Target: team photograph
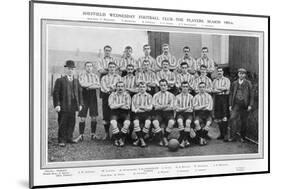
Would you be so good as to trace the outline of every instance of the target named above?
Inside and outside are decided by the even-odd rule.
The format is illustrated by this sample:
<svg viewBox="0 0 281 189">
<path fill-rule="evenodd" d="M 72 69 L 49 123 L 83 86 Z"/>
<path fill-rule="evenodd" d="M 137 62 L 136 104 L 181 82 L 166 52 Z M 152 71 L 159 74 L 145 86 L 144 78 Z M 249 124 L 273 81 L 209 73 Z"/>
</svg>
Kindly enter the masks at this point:
<svg viewBox="0 0 281 189">
<path fill-rule="evenodd" d="M 259 105 L 259 38 L 251 36 L 218 33 L 198 32 L 187 28 L 185 32 L 167 31 L 158 31 L 143 29 L 136 29 L 96 27 L 83 27 L 79 24 L 69 27 L 60 27 L 55 25 L 48 30 L 48 66 L 48 162 L 100 160 L 179 157 L 244 154 L 254 154 L 259 152 Z"/>
</svg>

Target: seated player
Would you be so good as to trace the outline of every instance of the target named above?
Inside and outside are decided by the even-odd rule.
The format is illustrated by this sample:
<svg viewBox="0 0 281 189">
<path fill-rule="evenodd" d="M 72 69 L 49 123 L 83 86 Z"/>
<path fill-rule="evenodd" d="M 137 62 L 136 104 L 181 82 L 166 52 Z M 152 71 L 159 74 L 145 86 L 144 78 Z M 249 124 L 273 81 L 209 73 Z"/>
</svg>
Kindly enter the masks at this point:
<svg viewBox="0 0 281 189">
<path fill-rule="evenodd" d="M 152 96 L 148 93 L 146 91 L 146 86 L 144 82 L 140 82 L 138 88 L 139 86 L 139 93 L 135 94 L 132 99 L 132 111 L 134 114 L 134 122 L 133 120 L 134 126 L 134 131 L 137 136 L 137 140 L 132 144 L 136 146 L 140 144 L 141 148 L 146 146 L 146 144 L 144 140 L 144 135 L 148 133 L 150 129 L 151 125 L 151 121 L 152 101 Z"/>
<path fill-rule="evenodd" d="M 205 65 L 201 65 L 200 68 L 200 76 L 195 79 L 194 82 L 194 87 L 195 93 L 198 93 L 199 92 L 198 85 L 199 87 L 199 83 L 204 82 L 205 84 L 205 92 L 210 93 L 212 92 L 212 80 L 208 77 L 207 76 L 207 72 L 206 68 L 207 69 Z"/>
<path fill-rule="evenodd" d="M 181 87 L 181 83 L 183 82 L 187 82 L 189 86 L 189 90 L 194 90 L 194 76 L 189 73 L 188 72 L 188 64 L 186 62 L 182 62 L 180 65 L 181 69 L 181 73 L 178 73 L 176 77 L 176 87 L 179 88 Z"/>
<path fill-rule="evenodd" d="M 156 61 L 157 65 L 155 69 L 157 69 L 154 71 L 159 71 L 160 69 L 161 71 L 162 65 L 163 60 L 167 60 L 169 64 L 168 65 L 168 69 L 170 69 L 170 71 L 175 71 L 178 66 L 177 62 L 175 57 L 171 55 L 169 48 L 169 45 L 167 44 L 163 44 L 162 47 L 162 54 L 158 56 L 157 55 Z"/>
<path fill-rule="evenodd" d="M 161 71 L 157 72 L 156 75 L 157 81 L 163 80 L 161 79 L 163 79 L 167 81 L 168 83 L 168 91 L 174 94 L 174 96 L 177 92 L 177 89 L 175 83 L 176 85 L 176 78 L 175 73 L 170 71 L 169 68 L 169 61 L 167 60 L 163 60 L 162 63 L 162 67 Z M 158 81 L 158 87 L 160 84 Z"/>
<path fill-rule="evenodd" d="M 206 140 L 209 128 L 212 122 L 212 117 L 211 113 L 213 108 L 213 100 L 211 96 L 211 95 L 206 92 L 206 85 L 204 82 L 200 82 L 199 85 L 199 92 L 193 99 L 193 104 L 195 115 L 195 120 L 194 122 L 195 126 L 194 131 L 195 129 L 196 134 L 199 138 L 199 145 L 203 145 L 207 144 L 207 140 Z"/>
<path fill-rule="evenodd" d="M 156 74 L 151 70 L 150 69 L 150 62 L 148 60 L 144 60 L 142 66 L 143 64 L 142 69 L 136 72 L 136 84 L 137 86 L 140 82 L 144 82 L 146 84 L 147 88 L 147 92 L 152 95 L 153 95 L 157 92 L 158 92 L 156 77 Z"/>
<path fill-rule="evenodd" d="M 177 111 L 176 117 L 178 125 L 178 128 L 180 132 L 179 141 L 181 149 L 190 145 L 189 140 L 191 128 L 191 124 L 193 117 L 193 97 L 190 93 L 189 95 L 189 85 L 187 81 L 183 81 L 181 85 L 182 92 L 176 96 L 176 113 Z"/>
<path fill-rule="evenodd" d="M 76 139 L 83 141 L 84 137 L 85 124 L 87 115 L 89 110 L 89 115 L 91 119 L 91 140 L 95 139 L 99 139 L 99 137 L 94 133 L 96 133 L 96 129 L 97 123 L 96 118 L 98 115 L 98 110 L 97 101 L 96 90 L 100 88 L 100 81 L 99 77 L 95 74 L 93 72 L 93 63 L 91 62 L 86 62 L 84 66 L 85 66 L 85 72 L 81 73 L 79 76 L 79 82 L 82 88 L 82 93 L 84 105 L 78 116 L 80 117 L 79 128 L 79 137 Z"/>
<path fill-rule="evenodd" d="M 122 78 L 123 82 L 124 82 L 126 91 L 130 94 L 131 97 L 138 92 L 136 84 L 136 77 L 134 75 L 134 66 L 132 64 L 128 64 L 126 69 L 127 73 L 127 75 Z"/>
<path fill-rule="evenodd" d="M 109 96 L 108 103 L 111 110 L 111 114 L 110 123 L 112 127 L 112 137 L 114 141 L 114 145 L 123 147 L 125 144 L 125 139 L 127 134 L 129 130 L 130 122 L 130 115 L 129 113 L 131 105 L 131 98 L 129 94 L 125 91 L 125 86 L 123 81 L 120 81 L 116 83 L 116 92 L 114 92 Z"/>
<path fill-rule="evenodd" d="M 168 136 L 172 130 L 175 123 L 174 116 L 174 106 L 175 96 L 171 93 L 167 91 L 168 87 L 168 83 L 166 79 L 162 79 L 159 81 L 160 87 L 160 91 L 156 93 L 153 97 L 153 104 L 155 111 L 155 113 L 153 121 L 154 131 L 157 132 L 159 131 L 160 127 L 161 126 L 163 130 L 164 136 L 160 134 L 161 135 L 158 135 L 160 138 L 159 146 L 168 146 Z"/>
<path fill-rule="evenodd" d="M 102 107 L 103 117 L 104 123 L 105 135 L 103 138 L 103 140 L 109 139 L 109 135 L 110 119 L 110 109 L 108 105 L 108 99 L 110 94 L 115 91 L 116 83 L 122 79 L 120 75 L 116 73 L 116 64 L 113 62 L 109 62 L 108 67 L 108 74 L 102 77 L 101 82 L 101 89 Z"/>
<path fill-rule="evenodd" d="M 121 59 L 118 64 L 118 69 L 120 73 L 120 74 L 122 77 L 126 75 L 126 73 L 127 75 L 126 68 L 128 64 L 131 64 L 135 67 L 133 68 L 137 68 L 137 62 L 132 56 L 133 50 L 131 46 L 126 46 L 124 52 L 124 53 Z"/>
</svg>

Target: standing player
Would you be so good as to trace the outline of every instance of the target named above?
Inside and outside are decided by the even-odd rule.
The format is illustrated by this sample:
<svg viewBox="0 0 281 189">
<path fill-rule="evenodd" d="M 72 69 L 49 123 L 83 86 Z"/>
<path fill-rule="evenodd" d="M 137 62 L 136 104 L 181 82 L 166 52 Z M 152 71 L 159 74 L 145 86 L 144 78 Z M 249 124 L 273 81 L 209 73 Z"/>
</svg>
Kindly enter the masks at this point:
<svg viewBox="0 0 281 189">
<path fill-rule="evenodd" d="M 131 105 L 131 98 L 129 94 L 125 91 L 125 86 L 123 81 L 118 81 L 116 84 L 116 92 L 114 92 L 109 96 L 108 103 L 110 107 L 111 111 L 111 114 L 110 123 L 112 127 L 112 137 L 114 141 L 114 145 L 123 147 L 125 144 L 125 139 L 127 134 L 129 130 L 130 122 L 130 116 L 129 112 Z M 121 125 L 120 127 L 117 125 Z"/>
<path fill-rule="evenodd" d="M 82 108 L 83 102 L 81 90 L 78 79 L 74 78 L 75 68 L 75 63 L 71 60 L 67 60 L 65 66 L 65 71 L 66 75 L 56 80 L 53 93 L 53 102 L 56 112 L 58 112 L 58 122 L 59 126 L 58 131 L 58 142 L 60 147 L 65 147 L 65 143 L 77 143 L 73 138 L 73 134 L 75 126 L 76 120 L 75 116 L 76 111 L 80 111 Z"/>
<path fill-rule="evenodd" d="M 121 76 L 125 76 L 127 74 L 126 72 L 126 68 L 128 64 L 131 64 L 135 67 L 133 68 L 137 68 L 137 62 L 132 56 L 133 50 L 131 46 L 126 46 L 124 50 L 124 54 L 122 58 L 121 59 L 118 64 L 118 68 L 121 74 Z"/>
<path fill-rule="evenodd" d="M 188 72 L 193 75 L 195 73 L 196 69 L 196 60 L 191 56 L 190 52 L 190 48 L 187 46 L 186 46 L 183 48 L 184 56 L 178 60 L 178 65 L 181 65 L 182 62 L 186 62 L 188 67 Z"/>
<path fill-rule="evenodd" d="M 162 67 L 161 71 L 160 71 L 156 73 L 156 77 L 158 82 L 158 86 L 160 85 L 159 81 L 163 79 L 165 79 L 168 83 L 168 91 L 169 91 L 175 95 L 177 93 L 177 89 L 175 83 L 176 85 L 176 78 L 175 73 L 169 70 L 169 64 L 168 60 L 163 60 L 162 63 Z"/>
<path fill-rule="evenodd" d="M 137 91 L 136 81 L 136 77 L 134 75 L 134 66 L 132 64 L 128 64 L 127 67 L 126 72 L 127 70 L 127 75 L 122 78 L 123 81 L 125 85 L 125 88 L 132 98 L 132 96 L 139 91 Z"/>
<path fill-rule="evenodd" d="M 169 45 L 167 44 L 163 44 L 162 47 L 162 54 L 158 56 L 157 56 L 156 60 L 157 66 L 155 71 L 157 71 L 161 70 L 162 66 L 162 64 L 163 60 L 167 60 L 169 64 L 168 67 L 171 71 L 174 71 L 178 66 L 177 62 L 175 57 L 171 55 L 169 49 Z"/>
<path fill-rule="evenodd" d="M 193 105 L 195 113 L 195 122 L 194 120 L 196 135 L 199 136 L 199 141 L 200 145 L 204 145 L 208 143 L 207 142 L 206 140 L 209 128 L 212 122 L 211 112 L 213 108 L 213 100 L 211 96 L 211 95 L 206 92 L 206 85 L 204 82 L 200 82 L 199 85 L 199 93 L 194 97 L 193 101 Z"/>
<path fill-rule="evenodd" d="M 178 126 L 180 133 L 179 139 L 180 147 L 182 148 L 186 147 L 190 145 L 189 140 L 191 128 L 191 124 L 193 117 L 193 97 L 190 93 L 189 95 L 189 85 L 187 81 L 183 81 L 181 84 L 181 86 L 182 92 L 176 96 L 176 110 L 177 114 L 176 115 Z"/>
<path fill-rule="evenodd" d="M 115 62 L 113 63 L 117 64 L 117 60 L 111 56 L 112 48 L 111 46 L 107 45 L 105 46 L 104 47 L 104 57 L 100 59 L 99 58 L 98 65 L 98 72 L 99 72 L 101 77 L 108 73 L 108 66 L 109 62 Z"/>
<path fill-rule="evenodd" d="M 203 47 L 201 51 L 201 57 L 197 59 L 197 70 L 198 72 L 201 68 L 201 64 L 202 65 L 206 66 L 207 72 L 209 74 L 211 74 L 215 69 L 214 60 L 208 57 L 208 49 L 207 47 Z"/>
<path fill-rule="evenodd" d="M 213 92 L 212 91 L 212 80 L 208 77 L 207 76 L 207 69 L 205 65 L 201 65 L 200 68 L 200 76 L 195 79 L 194 82 L 194 87 L 195 93 L 198 93 L 199 91 L 198 86 L 199 88 L 199 83 L 204 82 L 205 84 L 205 91 L 209 93 Z"/>
<path fill-rule="evenodd" d="M 79 137 L 76 139 L 83 141 L 84 137 L 85 123 L 87 115 L 89 109 L 89 114 L 91 118 L 91 139 L 99 139 L 99 137 L 94 133 L 96 133 L 96 129 L 97 123 L 96 118 L 98 115 L 98 106 L 97 102 L 96 89 L 100 89 L 100 82 L 99 77 L 95 74 L 93 72 L 93 63 L 91 62 L 86 62 L 85 65 L 85 72 L 79 75 L 79 82 L 82 88 L 82 93 L 84 105 L 82 109 L 79 113 L 80 120 L 79 127 Z"/>
<path fill-rule="evenodd" d="M 140 82 L 138 86 L 139 88 L 139 93 L 135 94 L 132 99 L 132 112 L 135 114 L 133 120 L 134 118 L 133 124 L 134 122 L 134 131 L 137 136 L 137 140 L 132 144 L 136 146 L 140 144 L 141 148 L 146 146 L 146 144 L 144 140 L 144 135 L 148 134 L 150 130 L 151 125 L 151 121 L 152 101 L 152 96 L 148 93 L 146 91 L 146 85 L 144 82 Z"/>
<path fill-rule="evenodd" d="M 122 80 L 121 76 L 116 73 L 116 65 L 114 62 L 110 62 L 108 65 L 108 74 L 102 77 L 101 82 L 101 88 L 102 106 L 103 114 L 105 133 L 104 140 L 109 138 L 110 116 L 110 109 L 108 105 L 108 99 L 110 94 L 115 90 L 116 84 L 117 82 Z"/>
<path fill-rule="evenodd" d="M 189 86 L 189 91 L 194 90 L 194 76 L 189 73 L 188 70 L 188 64 L 187 62 L 183 62 L 180 64 L 181 72 L 182 73 L 178 73 L 176 76 L 176 87 L 179 88 L 181 87 L 182 82 L 187 82 Z"/>
<path fill-rule="evenodd" d="M 159 133 L 160 135 L 160 140 L 159 145 L 162 146 L 168 146 L 168 136 L 172 130 L 175 123 L 174 116 L 174 108 L 175 96 L 171 93 L 167 91 L 168 87 L 168 83 L 166 79 L 162 79 L 159 81 L 160 87 L 160 91 L 156 93 L 153 97 L 153 104 L 155 111 L 155 116 L 153 121 L 154 129 L 155 132 L 158 133 L 161 125 L 163 129 L 164 136 Z"/>
<path fill-rule="evenodd" d="M 139 58 L 137 62 L 138 66 L 137 68 L 142 69 L 143 67 L 143 63 L 144 61 L 148 61 L 149 65 L 148 68 L 149 66 L 149 70 L 154 70 L 156 67 L 156 61 L 151 55 L 150 57 L 151 49 L 150 45 L 146 44 L 143 47 L 144 56 Z"/>
<path fill-rule="evenodd" d="M 213 82 L 214 104 L 214 111 L 215 119 L 217 120 L 219 127 L 221 135 L 218 139 L 222 139 L 227 140 L 228 114 L 228 104 L 230 85 L 230 80 L 227 78 L 223 76 L 223 68 L 219 67 L 218 69 L 217 67 L 217 77 Z"/>
<path fill-rule="evenodd" d="M 252 85 L 250 81 L 245 78 L 246 76 L 246 71 L 243 67 L 238 70 L 238 80 L 234 81 L 231 86 L 230 92 L 229 103 L 229 109 L 231 112 L 229 123 L 230 127 L 230 133 L 231 135 L 229 141 L 232 141 L 236 139 L 236 133 L 238 129 L 237 126 L 238 126 L 237 121 L 238 116 L 240 116 L 241 123 L 240 134 L 241 135 L 240 142 L 244 142 L 245 141 L 246 131 L 248 123 L 247 121 L 249 113 L 252 109 L 254 102 L 254 93 Z"/>
<path fill-rule="evenodd" d="M 136 85 L 139 85 L 140 82 L 144 82 L 146 84 L 148 93 L 152 95 L 154 95 L 157 91 L 158 93 L 157 83 L 156 74 L 151 70 L 150 69 L 150 62 L 147 60 L 145 60 L 144 59 L 142 68 L 138 71 L 136 73 Z"/>
</svg>

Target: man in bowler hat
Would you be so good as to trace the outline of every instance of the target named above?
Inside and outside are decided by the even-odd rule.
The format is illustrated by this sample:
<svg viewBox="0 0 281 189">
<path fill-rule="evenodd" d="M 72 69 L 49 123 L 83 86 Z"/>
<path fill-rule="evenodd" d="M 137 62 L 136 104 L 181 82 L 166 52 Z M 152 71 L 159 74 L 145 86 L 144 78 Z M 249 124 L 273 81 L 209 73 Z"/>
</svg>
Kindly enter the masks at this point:
<svg viewBox="0 0 281 189">
<path fill-rule="evenodd" d="M 76 120 L 76 111 L 81 111 L 83 103 L 82 98 L 82 91 L 78 79 L 74 78 L 75 68 L 75 63 L 71 60 L 67 60 L 64 66 L 65 68 L 65 76 L 57 79 L 55 83 L 53 94 L 53 102 L 56 112 L 58 112 L 58 126 L 59 124 L 58 133 L 58 140 L 59 146 L 64 147 L 66 143 L 77 143 L 73 138 L 73 134 L 75 126 Z"/>
<path fill-rule="evenodd" d="M 229 141 L 237 140 L 236 139 L 236 134 L 238 130 L 237 118 L 240 116 L 241 123 L 240 132 L 240 142 L 244 142 L 246 133 L 248 117 L 249 113 L 252 109 L 254 103 L 254 99 L 253 88 L 251 82 L 245 78 L 246 76 L 246 69 L 242 68 L 238 69 L 238 80 L 234 81 L 231 86 L 230 91 L 229 100 L 230 120 L 229 119 L 230 132 L 230 136 Z"/>
</svg>

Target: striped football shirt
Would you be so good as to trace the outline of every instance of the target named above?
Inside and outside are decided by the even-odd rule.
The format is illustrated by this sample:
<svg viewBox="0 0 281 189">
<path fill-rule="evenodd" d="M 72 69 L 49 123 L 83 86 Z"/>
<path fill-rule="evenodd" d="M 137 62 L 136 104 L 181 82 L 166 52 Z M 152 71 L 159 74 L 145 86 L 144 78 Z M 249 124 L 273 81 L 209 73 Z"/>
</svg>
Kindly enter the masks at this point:
<svg viewBox="0 0 281 189">
<path fill-rule="evenodd" d="M 188 57 L 182 56 L 184 57 L 180 58 L 179 57 L 178 64 L 180 68 L 180 64 L 183 62 L 186 62 L 188 65 L 188 70 L 192 72 L 194 72 L 196 69 L 196 64 L 197 66 L 196 61 L 193 57 Z"/>
<path fill-rule="evenodd" d="M 127 75 L 123 77 L 122 76 L 122 81 L 123 81 L 125 85 L 125 89 L 130 90 L 135 89 L 137 88 L 136 83 L 136 77 L 133 75 Z"/>
<path fill-rule="evenodd" d="M 167 80 L 169 84 L 175 84 L 176 82 L 176 78 L 175 73 L 168 70 L 169 71 L 160 70 L 162 71 L 160 71 L 156 73 L 157 84 L 159 87 L 159 82 L 162 78 L 163 79 Z"/>
<path fill-rule="evenodd" d="M 137 68 L 143 68 L 143 62 L 144 60 L 148 60 L 149 62 L 149 67 L 151 70 L 155 70 L 156 64 L 156 60 L 151 56 L 142 56 L 144 57 L 140 57 L 137 61 Z"/>
<path fill-rule="evenodd" d="M 198 90 L 198 86 L 200 82 L 204 82 L 206 85 L 206 92 L 211 93 L 212 91 L 213 86 L 212 82 L 210 78 L 206 76 L 199 76 L 201 77 L 197 77 L 194 81 L 194 86 L 193 84 L 195 92 L 199 92 Z"/>
<path fill-rule="evenodd" d="M 207 68 L 207 72 L 213 72 L 215 69 L 214 60 L 210 58 L 205 58 L 201 57 L 197 59 L 196 63 L 196 67 L 197 71 L 200 71 L 200 67 L 201 65 L 205 65 Z"/>
<path fill-rule="evenodd" d="M 116 89 L 114 88 L 116 88 L 116 84 L 117 82 L 122 80 L 121 76 L 115 73 L 116 74 L 108 74 L 102 77 L 101 82 L 101 91 L 105 93 L 106 93 L 110 92 L 110 88 Z"/>
<path fill-rule="evenodd" d="M 200 93 L 194 96 L 193 100 L 193 104 L 194 110 L 198 110 L 197 108 L 200 106 L 207 105 L 207 107 L 203 110 L 207 110 L 211 111 L 213 108 L 213 100 L 211 95 L 205 92 L 206 93 Z"/>
<path fill-rule="evenodd" d="M 175 96 L 171 93 L 167 91 L 165 92 L 160 91 L 155 94 L 154 94 L 152 102 L 154 107 L 156 106 L 160 106 L 167 105 L 171 108 L 175 108 L 174 107 Z"/>
<path fill-rule="evenodd" d="M 157 69 L 160 70 L 162 67 L 162 61 L 164 60 L 168 60 L 169 62 L 169 69 L 173 69 L 173 70 L 177 68 L 178 66 L 176 58 L 170 54 L 166 55 L 162 53 L 161 55 L 157 56 L 156 61 L 157 65 Z"/>
<path fill-rule="evenodd" d="M 134 69 L 138 68 L 137 61 L 132 57 L 123 57 L 118 63 L 118 65 L 119 69 L 123 71 L 124 70 L 126 70 L 127 65 L 132 64 L 134 67 Z"/>
<path fill-rule="evenodd" d="M 142 107 L 146 107 L 147 108 L 152 109 L 152 97 L 149 93 L 145 92 L 146 93 L 138 93 L 133 96 L 132 101 L 132 111 L 135 112 L 138 108 Z"/>
<path fill-rule="evenodd" d="M 100 58 L 98 61 L 98 68 L 97 68 L 99 72 L 103 71 L 108 69 L 108 64 L 109 62 L 113 62 L 117 64 L 117 60 L 115 58 L 111 57 L 102 57 L 104 58 Z"/>
<path fill-rule="evenodd" d="M 150 83 L 154 83 L 156 84 L 157 83 L 156 74 L 152 71 L 148 70 L 146 71 L 142 71 L 136 72 L 136 82 L 138 86 L 138 83 L 143 82 L 147 84 Z"/>
<path fill-rule="evenodd" d="M 117 105 L 124 104 L 124 106 L 122 106 L 122 109 L 128 109 L 126 110 L 130 109 L 131 105 L 131 99 L 130 95 L 126 92 L 118 93 L 119 92 L 114 92 L 112 93 L 111 93 L 109 97 L 108 102 L 110 108 L 113 109 L 113 107 Z"/>
<path fill-rule="evenodd" d="M 222 89 L 226 90 L 222 92 L 225 94 L 229 94 L 230 88 L 230 80 L 227 78 L 223 76 L 223 77 L 214 79 L 213 84 L 213 90 L 217 90 L 218 88 Z"/>
<path fill-rule="evenodd" d="M 194 90 L 194 76 L 188 73 L 182 74 L 184 73 L 179 73 L 178 75 L 177 73 L 176 80 L 176 86 L 179 87 L 181 86 L 181 83 L 185 81 L 188 82 L 188 83 L 192 90 L 193 88 Z"/>
<path fill-rule="evenodd" d="M 78 80 L 79 78 L 79 82 L 81 86 L 86 88 L 94 84 L 94 85 L 99 86 L 100 86 L 100 80 L 98 76 L 99 75 L 97 75 L 93 73 L 90 73 L 84 72 L 80 74 Z"/>
<path fill-rule="evenodd" d="M 181 93 L 177 95 L 176 98 L 176 110 L 178 111 L 179 108 L 189 108 L 192 110 L 187 112 L 192 112 L 193 108 L 193 96 L 191 94 L 187 93 Z"/>
</svg>

